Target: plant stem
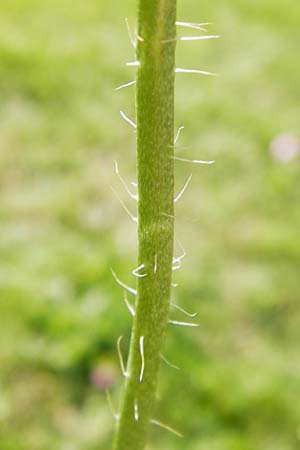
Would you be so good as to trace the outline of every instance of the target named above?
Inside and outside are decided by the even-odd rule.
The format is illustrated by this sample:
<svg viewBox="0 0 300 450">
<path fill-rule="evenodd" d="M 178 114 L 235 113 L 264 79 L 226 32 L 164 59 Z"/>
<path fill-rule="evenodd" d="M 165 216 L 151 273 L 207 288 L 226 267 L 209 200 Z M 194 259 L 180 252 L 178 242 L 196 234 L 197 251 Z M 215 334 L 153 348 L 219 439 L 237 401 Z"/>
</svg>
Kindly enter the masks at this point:
<svg viewBox="0 0 300 450">
<path fill-rule="evenodd" d="M 160 354 L 163 344 L 168 321 L 171 282 L 174 232 L 174 168 L 173 164 L 174 114 L 174 87 L 176 0 L 139 0 L 138 44 L 137 57 L 140 63 L 137 72 L 137 161 L 138 183 L 138 265 L 144 264 L 143 272 L 148 275 L 137 279 L 137 294 L 127 369 L 128 377 L 125 382 L 114 446 L 114 450 L 141 450 L 145 447 L 147 431 L 151 418 L 156 389 L 160 359 Z"/>
</svg>

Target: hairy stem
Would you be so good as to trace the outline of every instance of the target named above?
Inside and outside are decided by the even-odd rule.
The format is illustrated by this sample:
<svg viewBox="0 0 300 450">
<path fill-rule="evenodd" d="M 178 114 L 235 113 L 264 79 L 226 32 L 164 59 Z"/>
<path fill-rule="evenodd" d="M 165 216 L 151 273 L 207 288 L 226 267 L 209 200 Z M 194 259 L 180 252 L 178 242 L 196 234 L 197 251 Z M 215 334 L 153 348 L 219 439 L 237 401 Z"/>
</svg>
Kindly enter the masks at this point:
<svg viewBox="0 0 300 450">
<path fill-rule="evenodd" d="M 114 450 L 142 450 L 145 446 L 147 432 L 152 416 L 152 410 L 155 397 L 161 351 L 168 321 L 172 270 L 174 227 L 174 175 L 173 158 L 174 120 L 174 84 L 176 0 L 139 0 L 138 48 L 137 53 L 139 64 L 137 75 L 137 160 L 138 182 L 138 265 L 144 265 L 143 272 L 148 275 L 137 279 L 137 294 L 127 369 L 127 374 L 117 426 Z"/>
</svg>

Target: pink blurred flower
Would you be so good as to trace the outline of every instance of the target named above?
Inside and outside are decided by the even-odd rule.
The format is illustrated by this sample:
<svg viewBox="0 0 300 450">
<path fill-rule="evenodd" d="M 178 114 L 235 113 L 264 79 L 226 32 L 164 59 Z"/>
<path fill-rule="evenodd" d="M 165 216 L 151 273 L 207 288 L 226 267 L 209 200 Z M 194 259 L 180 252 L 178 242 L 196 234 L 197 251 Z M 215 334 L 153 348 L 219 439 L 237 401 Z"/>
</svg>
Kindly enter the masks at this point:
<svg viewBox="0 0 300 450">
<path fill-rule="evenodd" d="M 90 381 L 93 385 L 101 390 L 105 390 L 110 388 L 115 382 L 116 378 L 116 369 L 112 364 L 108 363 L 101 363 L 93 369 L 90 375 Z"/>
<path fill-rule="evenodd" d="M 285 133 L 287 134 L 282 134 L 274 138 L 271 143 L 270 147 L 270 151 L 274 159 L 282 163 L 287 163 L 293 160 L 299 155 L 300 151 L 300 141 L 295 136 Z"/>
</svg>

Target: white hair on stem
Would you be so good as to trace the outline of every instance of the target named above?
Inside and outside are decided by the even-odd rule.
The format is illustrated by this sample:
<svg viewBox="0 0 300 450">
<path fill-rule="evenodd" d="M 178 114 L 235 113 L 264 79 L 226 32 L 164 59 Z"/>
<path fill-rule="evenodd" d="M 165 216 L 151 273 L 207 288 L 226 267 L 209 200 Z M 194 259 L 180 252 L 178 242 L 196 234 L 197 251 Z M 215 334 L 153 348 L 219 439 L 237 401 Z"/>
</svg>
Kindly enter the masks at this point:
<svg viewBox="0 0 300 450">
<path fill-rule="evenodd" d="M 220 35 L 201 35 L 199 36 L 178 36 L 174 38 L 161 41 L 163 43 L 168 43 L 176 41 L 192 41 L 207 40 L 220 38 Z"/>
<path fill-rule="evenodd" d="M 150 423 L 154 425 L 162 428 L 182 438 L 183 436 L 183 434 L 182 434 L 173 428 L 166 424 L 160 421 L 153 419 L 152 420 L 151 418 Z"/>
<path fill-rule="evenodd" d="M 111 272 L 116 282 L 127 291 L 134 295 L 138 294 L 137 293 L 137 290 L 133 288 L 132 288 L 120 280 L 117 276 L 113 269 L 111 267 Z"/>
<path fill-rule="evenodd" d="M 175 288 L 179 287 L 178 286 L 178 283 L 171 283 L 171 286 Z"/>
<path fill-rule="evenodd" d="M 212 72 L 196 69 L 177 68 L 175 68 L 175 69 L 175 73 L 195 74 L 198 74 L 212 76 L 217 76 L 217 74 Z"/>
<path fill-rule="evenodd" d="M 136 41 L 133 37 L 133 33 L 132 35 L 131 29 L 130 27 L 128 18 L 126 16 L 125 21 L 125 22 L 129 38 L 131 44 L 134 49 L 136 49 L 137 43 L 136 45 Z"/>
<path fill-rule="evenodd" d="M 129 66 L 138 67 L 140 66 L 140 61 L 136 60 L 135 61 L 131 61 L 126 63 L 126 67 L 127 66 L 131 67 Z"/>
<path fill-rule="evenodd" d="M 182 265 L 181 261 L 177 260 L 174 258 L 173 257 L 173 262 L 172 271 L 174 271 L 179 270 L 182 266 Z"/>
<path fill-rule="evenodd" d="M 120 109 L 120 113 L 121 117 L 135 129 L 137 128 L 137 127 L 136 123 L 132 120 L 121 110 Z"/>
<path fill-rule="evenodd" d="M 142 274 L 138 273 L 138 272 L 144 268 L 146 267 L 144 266 L 146 265 L 143 264 L 139 265 L 136 269 L 135 268 L 132 272 L 133 275 L 139 278 L 142 278 L 147 276 L 147 273 Z"/>
<path fill-rule="evenodd" d="M 185 162 L 189 163 L 198 164 L 206 164 L 208 165 L 213 164 L 216 162 L 213 160 L 203 160 L 191 159 L 174 156 L 171 156 L 171 158 L 177 161 Z"/>
<path fill-rule="evenodd" d="M 173 257 L 172 262 L 175 263 L 182 263 L 182 259 L 187 255 L 184 253 L 183 254 L 177 257 Z"/>
<path fill-rule="evenodd" d="M 188 186 L 192 178 L 192 174 L 191 173 L 181 190 L 174 199 L 174 203 L 176 203 L 181 197 L 184 193 Z"/>
<path fill-rule="evenodd" d="M 199 314 L 197 313 L 190 313 L 188 312 L 184 309 L 176 304 L 172 302 L 170 303 L 172 307 L 183 313 L 189 317 L 191 317 L 192 318 L 197 316 Z"/>
<path fill-rule="evenodd" d="M 115 165 L 115 170 L 116 174 L 120 180 L 127 193 L 128 193 L 130 197 L 136 201 L 137 201 L 138 197 L 138 195 L 131 192 L 127 185 L 125 181 L 119 172 L 118 165 L 117 161 L 116 160 L 114 161 Z"/>
<path fill-rule="evenodd" d="M 114 194 L 118 200 L 125 211 L 133 221 L 134 223 L 138 223 L 138 218 L 132 214 L 126 206 L 125 204 L 113 188 L 111 186 L 111 189 Z"/>
<path fill-rule="evenodd" d="M 186 28 L 194 29 L 202 31 L 207 31 L 204 27 L 204 26 L 211 25 L 211 22 L 196 23 L 192 22 L 181 21 L 177 21 L 174 23 L 178 26 L 180 26 Z"/>
<path fill-rule="evenodd" d="M 119 86 L 114 89 L 116 91 L 118 91 L 127 87 L 128 87 L 132 86 L 136 84 L 136 80 L 134 80 L 123 84 Z"/>
<path fill-rule="evenodd" d="M 119 415 L 116 413 L 114 408 L 113 405 L 110 393 L 108 389 L 105 390 L 108 405 L 112 415 L 116 421 L 119 420 Z"/>
<path fill-rule="evenodd" d="M 177 366 L 171 363 L 165 356 L 160 353 L 160 357 L 162 361 L 166 363 L 168 366 L 177 370 L 179 370 L 181 369 Z"/>
<path fill-rule="evenodd" d="M 169 320 L 168 323 L 171 324 L 180 326 L 191 327 L 199 327 L 200 325 L 198 324 L 186 322 L 184 322 L 173 320 Z"/>
<path fill-rule="evenodd" d="M 183 129 L 186 127 L 183 126 L 181 126 L 179 127 L 174 140 L 174 146 L 176 145 Z"/>
<path fill-rule="evenodd" d="M 134 417 L 135 421 L 138 421 L 139 419 L 139 414 L 138 403 L 136 399 L 135 398 L 134 405 Z"/>
<path fill-rule="evenodd" d="M 172 262 L 173 266 L 172 264 L 172 270 L 174 271 L 178 270 L 182 267 L 182 263 L 181 259 L 183 258 L 179 257 L 173 257 Z"/>
<path fill-rule="evenodd" d="M 154 268 L 153 269 L 155 275 L 157 272 L 157 254 L 155 254 L 154 257 Z"/>
<path fill-rule="evenodd" d="M 135 310 L 134 308 L 130 303 L 127 298 L 126 291 L 124 293 L 123 299 L 126 306 L 132 317 L 136 316 L 135 315 Z"/>
<path fill-rule="evenodd" d="M 172 262 L 172 263 L 176 265 L 172 267 L 173 272 L 174 271 L 180 269 L 182 265 L 182 259 L 186 256 L 186 252 L 179 240 L 177 240 L 178 243 L 181 248 L 182 252 L 182 254 L 181 255 L 177 257 L 173 257 Z"/>
<path fill-rule="evenodd" d="M 126 371 L 125 367 L 121 350 L 120 344 L 123 337 L 124 336 L 119 336 L 118 340 L 117 341 L 117 349 L 120 365 L 122 373 L 125 378 L 129 378 L 129 372 Z"/>
<path fill-rule="evenodd" d="M 144 349 L 144 336 L 141 336 L 139 340 L 139 344 L 141 359 L 141 365 L 140 376 L 139 381 L 142 382 L 145 368 L 145 364 Z"/>
</svg>

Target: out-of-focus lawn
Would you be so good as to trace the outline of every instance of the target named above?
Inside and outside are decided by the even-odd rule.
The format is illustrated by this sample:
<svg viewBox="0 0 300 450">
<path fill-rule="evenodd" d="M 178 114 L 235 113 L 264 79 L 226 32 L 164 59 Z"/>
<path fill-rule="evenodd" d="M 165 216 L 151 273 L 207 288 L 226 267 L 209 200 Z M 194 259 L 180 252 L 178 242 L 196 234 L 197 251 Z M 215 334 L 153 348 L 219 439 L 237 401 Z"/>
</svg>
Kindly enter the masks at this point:
<svg viewBox="0 0 300 450">
<path fill-rule="evenodd" d="M 114 173 L 114 158 L 128 180 L 134 179 L 134 134 L 118 115 L 121 109 L 134 116 L 134 88 L 117 92 L 113 88 L 134 78 L 133 71 L 124 64 L 133 57 L 123 20 L 126 15 L 134 24 L 135 1 L 2 0 L 0 10 L 0 318 L 0 450 L 108 450 L 114 428 L 103 390 L 108 385 L 117 404 L 121 383 L 115 347 L 118 335 L 130 336 L 130 319 L 122 302 L 122 292 L 111 277 L 110 266 L 128 283 L 134 283 L 130 273 L 135 263 L 135 229 L 110 190 L 111 185 L 127 200 Z M 296 450 L 300 447 L 299 356 L 300 337 L 299 278 L 300 250 L 300 155 L 285 164 L 270 155 L 270 143 L 283 132 L 299 137 L 300 99 L 299 79 L 300 6 L 296 0 L 217 0 L 209 2 L 187 0 L 179 2 L 179 16 L 181 20 L 212 21 L 210 29 L 223 35 L 219 41 L 179 43 L 177 65 L 219 72 L 217 79 L 184 74 L 177 77 L 177 125 L 185 124 L 178 156 L 217 159 L 214 166 L 193 166 L 176 162 L 177 190 L 192 170 L 193 182 L 177 207 L 176 233 L 188 253 L 183 269 L 174 276 L 180 285 L 172 296 L 178 304 L 199 312 L 199 330 L 170 328 L 165 354 L 181 371 L 162 366 L 157 418 L 184 432 L 184 440 L 158 429 L 152 431 L 149 450 Z"/>
</svg>

